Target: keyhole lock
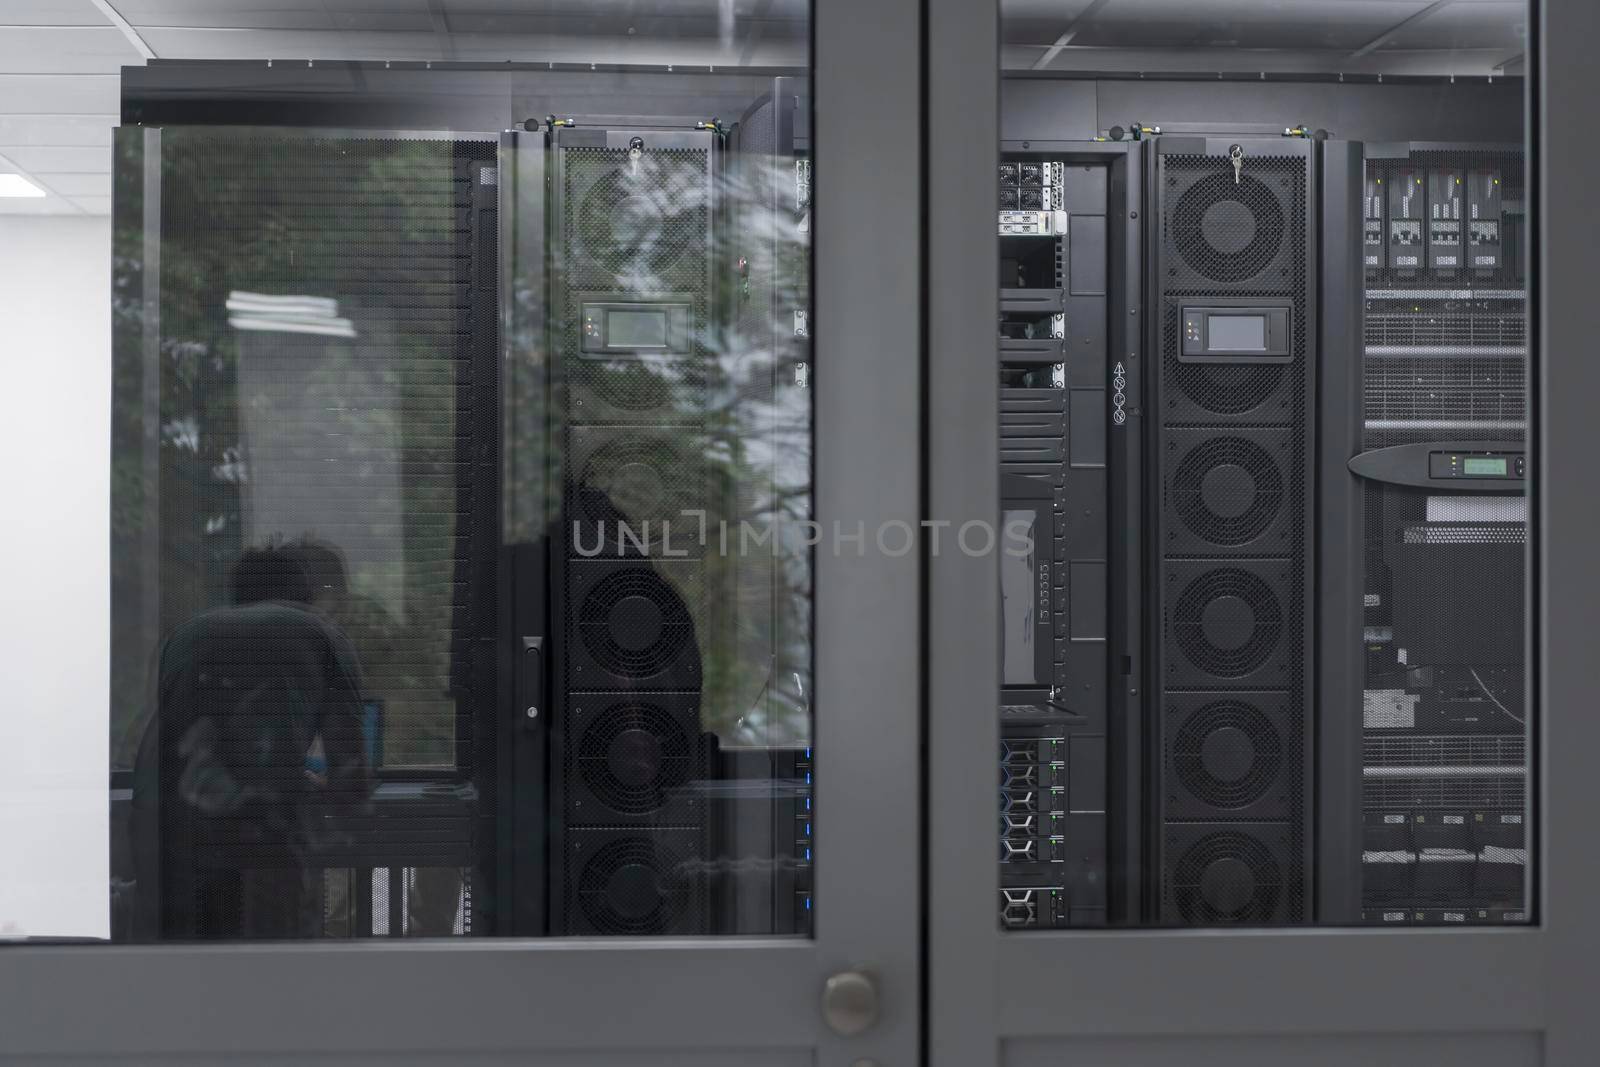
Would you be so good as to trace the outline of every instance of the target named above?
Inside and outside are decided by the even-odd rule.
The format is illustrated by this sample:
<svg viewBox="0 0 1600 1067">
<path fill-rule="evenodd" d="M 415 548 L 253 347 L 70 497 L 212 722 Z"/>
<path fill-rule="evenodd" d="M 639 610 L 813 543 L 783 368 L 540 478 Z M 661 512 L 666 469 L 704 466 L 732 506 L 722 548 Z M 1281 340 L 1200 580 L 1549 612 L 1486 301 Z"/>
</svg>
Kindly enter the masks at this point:
<svg viewBox="0 0 1600 1067">
<path fill-rule="evenodd" d="M 1241 177 L 1244 160 L 1244 149 L 1237 143 L 1230 146 L 1228 153 L 1234 174 L 1236 186 L 1241 183 Z"/>
<path fill-rule="evenodd" d="M 644 143 L 641 137 L 635 136 L 630 140 L 628 148 L 628 156 L 630 172 L 636 175 L 639 161 L 642 156 Z"/>
</svg>

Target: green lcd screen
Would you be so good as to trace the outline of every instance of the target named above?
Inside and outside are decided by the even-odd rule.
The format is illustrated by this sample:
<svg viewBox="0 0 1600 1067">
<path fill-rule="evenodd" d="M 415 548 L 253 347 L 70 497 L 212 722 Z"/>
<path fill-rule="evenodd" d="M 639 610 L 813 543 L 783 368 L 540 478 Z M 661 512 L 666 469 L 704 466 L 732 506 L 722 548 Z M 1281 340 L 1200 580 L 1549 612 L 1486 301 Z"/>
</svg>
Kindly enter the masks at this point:
<svg viewBox="0 0 1600 1067">
<path fill-rule="evenodd" d="M 1467 476 L 1506 476 L 1508 469 L 1508 460 L 1504 457 L 1465 457 L 1463 461 L 1463 473 Z"/>
</svg>

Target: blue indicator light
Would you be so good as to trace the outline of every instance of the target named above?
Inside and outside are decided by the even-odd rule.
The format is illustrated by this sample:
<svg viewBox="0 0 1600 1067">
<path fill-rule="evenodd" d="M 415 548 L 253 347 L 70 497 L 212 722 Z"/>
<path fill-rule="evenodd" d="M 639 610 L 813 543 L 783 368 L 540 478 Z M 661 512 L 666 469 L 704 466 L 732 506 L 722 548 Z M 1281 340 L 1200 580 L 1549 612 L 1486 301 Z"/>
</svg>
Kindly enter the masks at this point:
<svg viewBox="0 0 1600 1067">
<path fill-rule="evenodd" d="M 812 900 L 808 897 L 805 901 L 805 910 L 810 911 L 812 908 Z"/>
<path fill-rule="evenodd" d="M 805 801 L 805 808 L 807 811 L 811 810 L 812 804 L 811 798 L 807 797 Z"/>
<path fill-rule="evenodd" d="M 808 837 L 812 835 L 811 823 L 807 821 L 806 826 L 805 833 Z"/>
<path fill-rule="evenodd" d="M 812 857 L 812 850 L 808 847 L 805 851 L 805 860 L 810 861 Z"/>
<path fill-rule="evenodd" d="M 812 752 L 811 748 L 807 747 L 804 751 L 804 755 L 807 760 L 811 759 Z"/>
<path fill-rule="evenodd" d="M 805 780 L 806 784 L 810 785 L 812 782 L 812 775 L 809 771 L 806 773 Z"/>
</svg>

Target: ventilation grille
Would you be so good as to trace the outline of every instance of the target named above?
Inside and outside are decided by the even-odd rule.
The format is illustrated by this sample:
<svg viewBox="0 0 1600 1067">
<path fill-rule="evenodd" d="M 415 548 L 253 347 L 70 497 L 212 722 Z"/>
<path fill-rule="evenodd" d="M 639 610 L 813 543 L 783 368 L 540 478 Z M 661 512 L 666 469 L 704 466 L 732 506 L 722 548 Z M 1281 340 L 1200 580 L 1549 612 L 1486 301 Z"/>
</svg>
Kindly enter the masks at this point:
<svg viewBox="0 0 1600 1067">
<path fill-rule="evenodd" d="M 1223 422 L 1245 425 L 1278 425 L 1298 419 L 1305 401 L 1303 364 L 1189 363 L 1179 361 L 1180 327 L 1180 302 L 1168 300 L 1163 315 L 1163 369 L 1162 398 L 1163 418 L 1170 424 L 1207 424 Z M 1303 353 L 1304 332 L 1303 313 L 1298 307 L 1293 314 L 1294 352 Z"/>
<path fill-rule="evenodd" d="M 629 161 L 627 149 L 565 148 L 565 184 L 569 229 L 564 266 L 570 279 L 584 289 L 605 292 L 683 291 L 702 288 L 706 283 L 710 207 L 706 152 L 701 149 L 647 149 L 637 161 Z"/>
<path fill-rule="evenodd" d="M 1526 322 L 1521 301 L 1514 301 L 1502 311 L 1441 309 L 1426 313 L 1418 306 L 1402 311 L 1369 311 L 1365 319 L 1365 340 L 1369 354 L 1384 354 L 1385 349 L 1436 349 L 1441 354 L 1472 354 L 1474 350 L 1487 350 L 1484 354 L 1495 354 L 1495 350 L 1516 350 L 1507 354 L 1525 354 L 1527 342 Z"/>
<path fill-rule="evenodd" d="M 575 763 L 579 781 L 604 811 L 579 802 L 568 814 L 577 821 L 603 824 L 612 813 L 636 818 L 661 812 L 671 801 L 685 799 L 683 793 L 701 773 L 696 725 L 681 705 L 645 698 L 623 697 L 610 704 L 580 697 L 574 699 L 572 711 L 576 734 L 567 758 Z M 682 698 L 692 715 L 693 695 Z"/>
<path fill-rule="evenodd" d="M 1209 700 L 1191 712 L 1178 708 L 1173 715 L 1180 720 L 1172 735 L 1170 757 L 1173 775 L 1201 813 L 1254 811 L 1259 817 L 1264 800 L 1281 812 L 1287 798 L 1283 793 L 1286 751 L 1293 751 L 1294 745 L 1283 736 L 1283 714 L 1276 706 L 1271 714 L 1262 708 L 1259 697 Z M 1191 814 L 1186 805 L 1184 811 L 1170 810 L 1170 815 Z"/>
<path fill-rule="evenodd" d="M 1307 159 L 1301 156 L 1249 156 L 1238 179 L 1227 156 L 1159 155 L 1161 180 L 1164 286 L 1168 291 L 1280 293 L 1300 293 L 1304 288 Z"/>
<path fill-rule="evenodd" d="M 693 835 L 656 835 L 610 834 L 599 831 L 578 831 L 568 836 L 574 840 L 570 865 L 576 872 L 575 914 L 569 916 L 574 932 L 624 936 L 656 935 L 682 931 L 703 907 L 703 878 L 685 845 L 689 845 Z"/>
<path fill-rule="evenodd" d="M 1277 193 L 1251 174 L 1236 180 L 1220 172 L 1193 183 L 1178 200 L 1170 220 L 1171 238 L 1178 254 L 1188 267 L 1208 281 L 1225 284 L 1251 280 L 1269 269 L 1279 255 L 1286 236 L 1285 214 Z"/>
<path fill-rule="evenodd" d="M 579 427 L 572 429 L 571 481 L 568 486 L 568 507 L 572 524 L 566 532 L 585 554 L 626 555 L 700 553 L 701 522 L 714 529 L 722 510 L 712 506 L 709 464 L 704 460 L 706 446 L 699 437 L 684 430 L 675 434 Z"/>
<path fill-rule="evenodd" d="M 1247 925 L 1280 922 L 1286 918 L 1286 902 L 1295 896 L 1285 829 L 1273 828 L 1211 830 L 1185 842 L 1181 837 L 1168 843 L 1176 850 L 1167 888 L 1169 905 L 1176 917 L 1188 925 Z"/>
<path fill-rule="evenodd" d="M 1205 554 L 1220 549 L 1249 549 L 1252 555 L 1278 555 L 1287 551 L 1293 542 L 1288 521 L 1292 511 L 1290 500 L 1298 501 L 1300 486 L 1290 486 L 1283 467 L 1290 453 L 1287 435 L 1272 431 L 1248 431 L 1217 434 L 1210 431 L 1184 430 L 1168 434 L 1168 508 L 1177 521 L 1167 528 L 1168 554 Z"/>
<path fill-rule="evenodd" d="M 1242 569 L 1225 567 L 1206 571 L 1188 583 L 1179 595 L 1173 609 L 1171 627 L 1177 644 L 1194 668 L 1220 679 L 1238 679 L 1260 670 L 1284 644 L 1286 612 L 1278 591 L 1259 575 Z"/>
<path fill-rule="evenodd" d="M 654 569 L 644 566 L 627 566 L 610 571 L 583 590 L 575 608 L 579 644 L 598 665 L 620 679 L 637 681 L 655 678 L 686 659 L 695 648 L 696 626 L 688 605 L 676 589 Z"/>
</svg>

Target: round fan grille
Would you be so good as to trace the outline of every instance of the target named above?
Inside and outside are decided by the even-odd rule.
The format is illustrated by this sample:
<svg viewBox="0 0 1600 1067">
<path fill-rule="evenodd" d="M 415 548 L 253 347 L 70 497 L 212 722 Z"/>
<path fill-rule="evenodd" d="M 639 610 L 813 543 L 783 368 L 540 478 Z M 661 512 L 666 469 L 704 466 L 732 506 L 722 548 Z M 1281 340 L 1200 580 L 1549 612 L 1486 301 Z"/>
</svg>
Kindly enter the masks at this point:
<svg viewBox="0 0 1600 1067">
<path fill-rule="evenodd" d="M 1272 523 L 1281 509 L 1284 485 L 1278 465 L 1267 451 L 1253 441 L 1238 437 L 1210 438 L 1190 450 L 1178 465 L 1172 481 L 1172 504 L 1188 530 L 1214 545 L 1241 546 L 1259 537 Z"/>
<path fill-rule="evenodd" d="M 578 629 L 584 648 L 597 663 L 614 674 L 629 678 L 645 679 L 666 670 L 694 641 L 694 624 L 684 601 L 668 582 L 652 570 L 640 566 L 611 572 L 592 587 L 584 598 L 578 613 Z"/>
<path fill-rule="evenodd" d="M 1284 211 L 1276 195 L 1262 181 L 1246 173 L 1236 181 L 1232 168 L 1195 181 L 1178 200 L 1171 217 L 1172 240 L 1180 257 L 1194 272 L 1215 283 L 1243 282 L 1266 271 L 1277 255 L 1286 235 Z"/>
<path fill-rule="evenodd" d="M 1266 923 L 1275 919 L 1284 886 L 1282 868 L 1270 849 L 1258 839 L 1243 832 L 1219 831 L 1202 837 L 1185 851 L 1173 868 L 1171 892 L 1185 923 L 1204 925 L 1232 923 Z"/>
<path fill-rule="evenodd" d="M 682 880 L 674 877 L 670 861 L 648 839 L 625 838 L 609 842 L 597 849 L 584 863 L 578 878 L 579 907 L 592 927 L 601 934 L 632 935 L 660 933 L 671 929 L 687 908 L 689 892 Z"/>
<path fill-rule="evenodd" d="M 685 517 L 685 512 L 705 508 L 704 492 L 694 492 L 701 482 L 695 473 L 700 461 L 665 438 L 632 436 L 613 440 L 595 450 L 581 465 L 575 490 L 576 513 L 583 519 L 604 524 L 609 538 L 619 537 L 616 524 L 625 523 L 633 535 L 652 549 L 660 545 L 672 525 L 675 542 L 680 548 L 697 535 L 699 527 Z"/>
<path fill-rule="evenodd" d="M 583 784 L 604 804 L 620 814 L 639 816 L 661 809 L 673 793 L 688 784 L 694 773 L 694 742 L 681 722 L 660 705 L 638 702 L 625 702 L 606 708 L 587 723 L 578 742 L 578 770 Z"/>
<path fill-rule="evenodd" d="M 1178 599 L 1174 612 L 1174 628 L 1177 644 L 1196 667 L 1212 675 L 1229 678 L 1242 677 L 1263 666 L 1280 641 L 1283 621 L 1282 607 L 1272 589 L 1259 577 L 1242 569 L 1226 568 L 1205 572 L 1188 584 Z"/>
<path fill-rule="evenodd" d="M 705 178 L 703 171 L 670 153 L 646 151 L 635 163 L 622 163 L 600 172 L 582 194 L 577 210 L 577 230 L 582 248 L 592 265 L 618 275 L 658 276 L 672 268 L 690 249 L 705 238 L 704 214 Z"/>
<path fill-rule="evenodd" d="M 1205 705 L 1194 711 L 1177 731 L 1172 744 L 1174 770 L 1179 781 L 1195 797 L 1210 806 L 1227 809 L 1244 808 L 1261 799 L 1276 780 L 1281 769 L 1282 741 L 1272 723 L 1258 707 L 1240 701 L 1220 700 Z"/>
</svg>

